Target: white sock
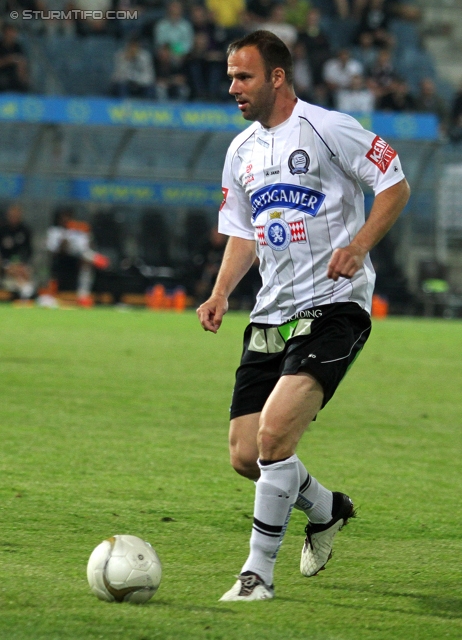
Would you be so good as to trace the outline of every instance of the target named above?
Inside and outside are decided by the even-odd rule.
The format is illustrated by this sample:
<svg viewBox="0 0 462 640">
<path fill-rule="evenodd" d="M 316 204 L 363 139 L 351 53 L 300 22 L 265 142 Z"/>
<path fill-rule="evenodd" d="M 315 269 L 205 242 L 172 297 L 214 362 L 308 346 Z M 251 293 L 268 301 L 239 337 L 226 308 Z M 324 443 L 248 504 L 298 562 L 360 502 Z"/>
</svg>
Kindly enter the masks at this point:
<svg viewBox="0 0 462 640">
<path fill-rule="evenodd" d="M 299 493 L 297 499 L 295 507 L 304 512 L 312 523 L 328 523 L 332 518 L 332 509 L 333 497 L 332 492 L 327 489 L 322 485 L 312 476 L 308 472 L 300 460 L 298 460 L 298 466 L 300 481 Z"/>
<path fill-rule="evenodd" d="M 287 527 L 291 512 L 298 494 L 300 483 L 298 462 L 298 457 L 294 455 L 285 460 L 262 466 L 258 461 L 261 473 L 260 477 L 256 484 L 253 527 L 250 542 L 250 554 L 240 573 L 251 571 L 259 575 L 266 584 L 271 585 L 273 581 L 273 573 L 277 554 Z"/>
</svg>

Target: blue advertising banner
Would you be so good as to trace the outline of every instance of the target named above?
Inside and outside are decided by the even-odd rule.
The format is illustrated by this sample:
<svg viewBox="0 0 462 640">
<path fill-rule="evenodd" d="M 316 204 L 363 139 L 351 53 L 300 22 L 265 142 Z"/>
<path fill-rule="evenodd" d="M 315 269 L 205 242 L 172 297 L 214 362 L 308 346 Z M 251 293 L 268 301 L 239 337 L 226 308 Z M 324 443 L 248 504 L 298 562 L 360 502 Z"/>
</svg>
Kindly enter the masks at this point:
<svg viewBox="0 0 462 640">
<path fill-rule="evenodd" d="M 164 103 L 136 100 L 124 100 L 93 98 L 74 98 L 27 96 L 12 94 L 0 94 L 0 122 L 46 123 L 84 125 L 145 127 L 172 128 L 188 130 L 226 132 L 238 132 L 244 129 L 248 124 L 234 105 L 223 106 L 187 103 Z M 371 114 L 354 114 L 364 127 L 387 139 L 434 140 L 438 138 L 438 120 L 433 114 L 392 114 L 375 112 Z"/>
<path fill-rule="evenodd" d="M 180 182 L 156 182 L 141 180 L 118 179 L 112 180 L 94 178 L 54 179 L 35 175 L 27 178 L 19 174 L 0 174 L 0 197 L 13 198 L 24 196 L 31 198 L 43 198 L 112 204 L 153 205 L 188 206 L 207 206 L 218 208 L 222 200 L 222 195 L 220 187 L 212 184 Z"/>
</svg>

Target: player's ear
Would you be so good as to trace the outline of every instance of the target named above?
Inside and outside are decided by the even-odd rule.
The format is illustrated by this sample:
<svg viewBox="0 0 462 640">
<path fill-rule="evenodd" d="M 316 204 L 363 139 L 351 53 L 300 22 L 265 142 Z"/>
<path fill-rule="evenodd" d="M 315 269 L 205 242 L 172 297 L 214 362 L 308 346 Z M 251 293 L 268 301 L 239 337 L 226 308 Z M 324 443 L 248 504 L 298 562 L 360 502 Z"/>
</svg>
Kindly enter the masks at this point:
<svg viewBox="0 0 462 640">
<path fill-rule="evenodd" d="M 279 88 L 285 81 L 285 72 L 283 68 L 277 67 L 272 72 L 272 79 L 273 85 L 275 88 Z"/>
</svg>

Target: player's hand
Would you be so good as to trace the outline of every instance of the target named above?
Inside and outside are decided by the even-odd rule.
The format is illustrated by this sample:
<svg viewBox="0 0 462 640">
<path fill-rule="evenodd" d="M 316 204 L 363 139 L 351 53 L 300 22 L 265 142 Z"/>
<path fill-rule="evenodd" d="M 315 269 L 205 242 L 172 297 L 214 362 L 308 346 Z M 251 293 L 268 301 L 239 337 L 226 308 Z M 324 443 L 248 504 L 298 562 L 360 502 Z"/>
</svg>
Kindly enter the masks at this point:
<svg viewBox="0 0 462 640">
<path fill-rule="evenodd" d="M 367 253 L 361 246 L 351 244 L 346 247 L 335 249 L 329 262 L 327 272 L 327 277 L 336 281 L 341 277 L 350 278 L 362 267 Z"/>
<path fill-rule="evenodd" d="M 228 302 L 226 297 L 221 295 L 212 295 L 212 296 L 200 306 L 196 311 L 200 322 L 205 331 L 217 332 L 221 325 L 224 314 L 228 311 Z"/>
</svg>

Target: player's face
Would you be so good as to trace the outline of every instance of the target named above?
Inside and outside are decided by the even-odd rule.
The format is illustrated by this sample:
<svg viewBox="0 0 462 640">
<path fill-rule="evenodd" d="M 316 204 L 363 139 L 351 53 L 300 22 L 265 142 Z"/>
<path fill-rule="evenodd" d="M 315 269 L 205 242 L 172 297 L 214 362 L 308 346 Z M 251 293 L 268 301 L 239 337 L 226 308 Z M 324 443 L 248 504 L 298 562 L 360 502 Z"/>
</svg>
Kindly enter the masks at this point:
<svg viewBox="0 0 462 640">
<path fill-rule="evenodd" d="M 228 92 L 236 98 L 240 110 L 244 118 L 251 121 L 259 121 L 265 126 L 270 119 L 274 106 L 276 95 L 272 80 L 267 80 L 263 61 L 259 52 L 254 46 L 244 47 L 228 57 L 228 76 L 232 82 Z"/>
</svg>

